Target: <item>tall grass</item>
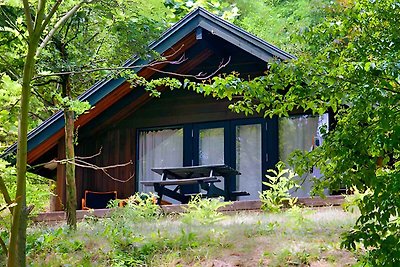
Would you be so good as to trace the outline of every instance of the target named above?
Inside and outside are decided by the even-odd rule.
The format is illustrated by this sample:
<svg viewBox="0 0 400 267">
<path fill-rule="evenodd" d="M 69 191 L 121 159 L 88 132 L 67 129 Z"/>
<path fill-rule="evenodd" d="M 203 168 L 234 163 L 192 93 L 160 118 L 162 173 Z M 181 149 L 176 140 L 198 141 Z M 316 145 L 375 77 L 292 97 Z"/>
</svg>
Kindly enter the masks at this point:
<svg viewBox="0 0 400 267">
<path fill-rule="evenodd" d="M 28 259 L 31 266 L 190 266 L 212 266 L 215 262 L 248 266 L 266 265 L 271 266 L 285 266 L 289 264 L 307 264 L 320 261 L 329 263 L 335 266 L 355 263 L 357 255 L 340 249 L 340 233 L 349 229 L 356 219 L 355 215 L 333 208 L 313 210 L 308 209 L 292 210 L 276 214 L 260 212 L 242 212 L 224 217 L 220 220 L 212 220 L 209 224 L 191 223 L 190 228 L 181 215 L 158 216 L 142 218 L 132 217 L 132 213 L 126 212 L 126 217 L 122 218 L 125 210 L 131 207 L 117 208 L 118 216 L 102 219 L 90 217 L 79 223 L 77 232 L 69 232 L 64 225 L 52 226 L 38 225 L 29 229 L 28 242 Z"/>
</svg>

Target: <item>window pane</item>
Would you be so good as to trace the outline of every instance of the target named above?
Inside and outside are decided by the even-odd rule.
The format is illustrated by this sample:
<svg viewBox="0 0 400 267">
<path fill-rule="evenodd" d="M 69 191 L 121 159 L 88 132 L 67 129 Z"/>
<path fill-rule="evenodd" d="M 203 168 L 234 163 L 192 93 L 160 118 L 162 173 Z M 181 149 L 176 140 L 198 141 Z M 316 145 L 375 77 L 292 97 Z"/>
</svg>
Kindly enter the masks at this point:
<svg viewBox="0 0 400 267">
<path fill-rule="evenodd" d="M 159 175 L 153 172 L 151 169 L 157 167 L 179 167 L 183 166 L 183 129 L 168 129 L 156 131 L 144 131 L 140 132 L 139 137 L 139 181 L 144 181 L 162 179 Z M 139 183 L 139 191 L 144 192 L 154 191 L 154 188 L 148 186 L 144 186 Z"/>
<path fill-rule="evenodd" d="M 199 132 L 199 165 L 224 164 L 224 128 L 212 128 L 208 129 L 201 129 Z M 224 187 L 224 179 L 220 179 L 222 181 L 215 185 L 223 190 Z M 203 189 L 201 193 L 205 193 Z"/>
<path fill-rule="evenodd" d="M 255 125 L 242 125 L 236 127 L 236 168 L 242 174 L 237 177 L 237 190 L 250 192 L 250 196 L 239 197 L 239 200 L 243 199 L 247 200 L 260 198 L 258 192 L 262 191 L 262 162 L 261 153 L 262 147 L 261 142 L 261 127 L 260 123 Z"/>
<path fill-rule="evenodd" d="M 304 115 L 285 118 L 281 118 L 279 121 L 279 155 L 281 160 L 287 163 L 290 154 L 295 150 L 309 151 L 322 144 L 322 140 L 321 127 L 328 125 L 328 114 L 324 114 L 321 116 Z M 302 188 L 293 193 L 292 195 L 300 197 L 309 196 L 310 191 L 312 186 L 311 177 L 321 177 L 318 169 L 313 168 L 313 172 L 312 175 L 307 175 L 298 179 L 302 182 Z"/>
<path fill-rule="evenodd" d="M 199 131 L 199 165 L 220 164 L 224 164 L 224 128 L 213 128 L 209 129 L 203 129 Z"/>
</svg>

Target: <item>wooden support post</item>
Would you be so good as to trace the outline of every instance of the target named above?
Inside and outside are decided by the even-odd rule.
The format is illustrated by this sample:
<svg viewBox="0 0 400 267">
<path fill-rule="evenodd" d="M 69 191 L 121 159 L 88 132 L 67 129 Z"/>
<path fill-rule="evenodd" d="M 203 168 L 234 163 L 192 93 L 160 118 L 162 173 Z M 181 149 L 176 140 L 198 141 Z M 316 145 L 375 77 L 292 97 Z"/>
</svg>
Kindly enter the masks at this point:
<svg viewBox="0 0 400 267">
<path fill-rule="evenodd" d="M 55 209 L 56 211 L 60 211 L 64 210 L 64 206 L 66 202 L 65 187 L 66 182 L 65 181 L 65 165 L 63 164 L 58 164 L 57 166 L 57 170 L 56 191 L 56 195 L 57 200 L 55 204 Z M 65 146 L 63 138 L 59 140 L 58 145 L 58 160 L 65 159 Z"/>
<path fill-rule="evenodd" d="M 49 180 L 49 187 L 51 192 L 49 200 L 50 201 L 49 210 L 51 212 L 56 211 L 57 196 L 57 190 L 56 181 L 52 180 Z"/>
</svg>

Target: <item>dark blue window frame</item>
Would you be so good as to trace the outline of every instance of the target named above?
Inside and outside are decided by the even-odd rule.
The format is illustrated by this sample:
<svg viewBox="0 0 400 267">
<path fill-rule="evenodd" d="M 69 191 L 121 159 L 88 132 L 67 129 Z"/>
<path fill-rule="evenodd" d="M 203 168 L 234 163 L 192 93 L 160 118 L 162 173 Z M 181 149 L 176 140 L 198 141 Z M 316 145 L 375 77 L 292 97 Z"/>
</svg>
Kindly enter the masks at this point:
<svg viewBox="0 0 400 267">
<path fill-rule="evenodd" d="M 194 166 L 199 164 L 199 133 L 201 129 L 218 128 L 224 128 L 224 163 L 236 169 L 236 126 L 257 124 L 261 124 L 262 152 L 262 160 L 261 164 L 262 172 L 262 181 L 266 181 L 265 175 L 268 169 L 272 169 L 279 160 L 278 149 L 279 144 L 278 139 L 278 119 L 275 117 L 271 119 L 258 118 L 240 119 L 210 122 L 198 123 L 190 123 L 178 125 L 137 129 L 136 148 L 136 173 L 139 173 L 139 144 L 140 132 L 145 131 L 153 130 L 172 129 L 183 128 L 183 144 L 184 148 L 183 153 L 183 166 Z M 194 188 L 189 186 L 183 189 L 189 192 L 195 192 Z M 139 182 L 139 177 L 136 178 L 136 188 L 138 188 Z M 237 184 L 232 183 L 233 191 Z M 263 190 L 267 189 L 264 184 L 262 187 Z"/>
</svg>

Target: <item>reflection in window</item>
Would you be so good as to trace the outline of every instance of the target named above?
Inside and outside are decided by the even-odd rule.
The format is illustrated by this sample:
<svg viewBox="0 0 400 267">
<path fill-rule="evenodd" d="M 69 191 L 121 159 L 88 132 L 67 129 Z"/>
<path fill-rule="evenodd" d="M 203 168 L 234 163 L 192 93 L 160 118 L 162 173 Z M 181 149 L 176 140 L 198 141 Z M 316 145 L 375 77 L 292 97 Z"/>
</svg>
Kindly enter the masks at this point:
<svg viewBox="0 0 400 267">
<path fill-rule="evenodd" d="M 289 155 L 295 150 L 309 151 L 322 144 L 322 139 L 321 129 L 328 126 L 328 114 L 324 114 L 320 116 L 306 115 L 294 116 L 287 118 L 281 118 L 279 121 L 279 153 L 280 159 L 286 163 L 288 163 Z M 311 177 L 321 177 L 319 170 L 313 168 L 313 173 L 299 179 L 304 182 L 302 184 L 302 188 L 292 194 L 295 196 L 308 196 L 312 186 Z"/>
</svg>

